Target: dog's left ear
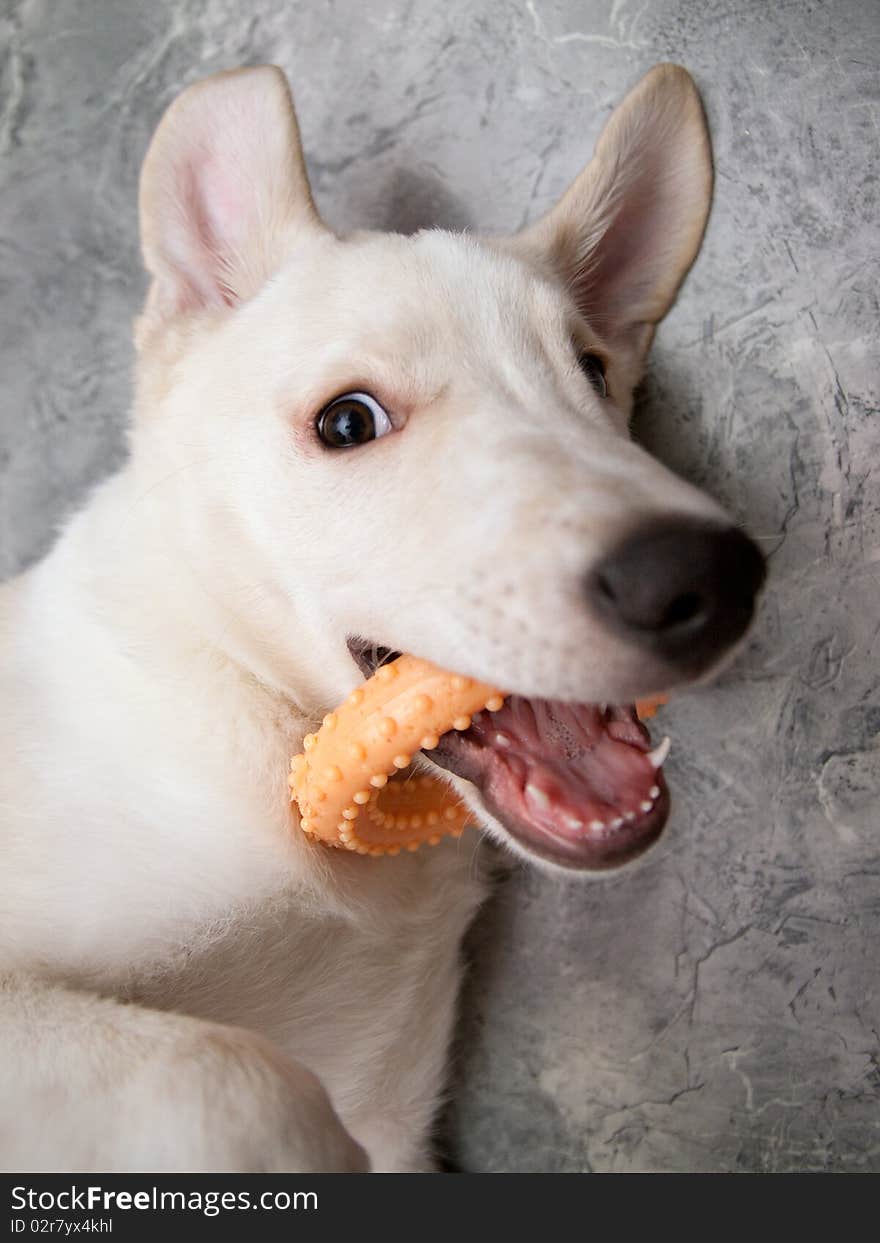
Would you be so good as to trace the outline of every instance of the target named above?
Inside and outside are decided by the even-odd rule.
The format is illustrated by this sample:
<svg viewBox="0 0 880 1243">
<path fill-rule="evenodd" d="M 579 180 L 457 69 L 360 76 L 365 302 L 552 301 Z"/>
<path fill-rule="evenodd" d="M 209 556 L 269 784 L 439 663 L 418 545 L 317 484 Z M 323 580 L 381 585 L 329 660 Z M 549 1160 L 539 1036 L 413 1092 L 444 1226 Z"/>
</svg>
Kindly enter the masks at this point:
<svg viewBox="0 0 880 1243">
<path fill-rule="evenodd" d="M 280 265 L 297 231 L 323 231 L 309 188 L 290 91 L 282 71 L 273 65 L 219 73 L 186 89 L 167 110 L 155 134 L 143 165 L 140 187 L 141 238 L 145 264 L 153 279 L 144 318 L 148 326 L 183 314 L 234 305 L 253 296 Z"/>
<path fill-rule="evenodd" d="M 711 148 L 700 98 L 691 76 L 680 66 L 665 63 L 652 69 L 629 93 L 613 113 L 600 135 L 593 159 L 551 211 L 510 241 L 516 253 L 551 270 L 570 288 L 584 316 L 613 348 L 627 351 L 633 377 L 638 377 L 657 322 L 666 314 L 699 249 L 708 216 L 712 187 Z"/>
</svg>

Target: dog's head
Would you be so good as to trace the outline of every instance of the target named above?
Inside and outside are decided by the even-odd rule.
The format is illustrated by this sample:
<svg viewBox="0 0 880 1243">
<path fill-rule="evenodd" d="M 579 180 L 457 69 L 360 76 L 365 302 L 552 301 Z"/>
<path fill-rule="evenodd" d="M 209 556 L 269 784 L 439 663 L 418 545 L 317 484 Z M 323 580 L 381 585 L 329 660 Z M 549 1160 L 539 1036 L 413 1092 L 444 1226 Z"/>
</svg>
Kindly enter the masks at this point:
<svg viewBox="0 0 880 1243">
<path fill-rule="evenodd" d="M 193 578 L 197 626 L 208 626 L 233 657 L 316 712 L 331 707 L 350 690 L 373 645 L 414 654 L 513 691 L 503 719 L 467 732 L 433 758 L 459 774 L 459 786 L 493 827 L 528 852 L 573 867 L 609 867 L 655 838 L 666 816 L 665 791 L 646 759 L 648 740 L 626 703 L 700 677 L 718 665 L 746 630 L 764 569 L 758 552 L 709 497 L 680 480 L 627 438 L 631 400 L 653 334 L 698 250 L 709 208 L 712 164 L 700 100 L 686 71 L 668 64 L 651 70 L 610 117 L 591 162 L 551 212 L 515 238 L 488 238 L 432 230 L 412 236 L 365 233 L 339 238 L 321 222 L 311 198 L 287 84 L 278 69 L 260 68 L 219 75 L 185 91 L 167 112 L 144 164 L 141 197 L 143 248 L 153 285 L 137 333 L 141 354 L 135 458 L 174 508 L 176 548 Z"/>
</svg>

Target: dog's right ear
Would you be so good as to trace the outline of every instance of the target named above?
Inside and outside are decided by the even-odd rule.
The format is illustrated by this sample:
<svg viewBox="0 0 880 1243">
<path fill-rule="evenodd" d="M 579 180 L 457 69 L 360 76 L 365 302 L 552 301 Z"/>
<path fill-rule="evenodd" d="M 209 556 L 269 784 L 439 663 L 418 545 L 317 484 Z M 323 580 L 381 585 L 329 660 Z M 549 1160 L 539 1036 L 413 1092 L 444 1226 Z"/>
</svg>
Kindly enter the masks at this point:
<svg viewBox="0 0 880 1243">
<path fill-rule="evenodd" d="M 235 305 L 251 297 L 278 268 L 297 230 L 323 230 L 310 192 L 291 95 L 283 72 L 273 65 L 219 73 L 186 89 L 169 107 L 156 132 L 143 165 L 140 187 L 141 238 L 145 265 L 153 279 L 142 324 L 146 328 L 190 312 Z"/>
<path fill-rule="evenodd" d="M 507 243 L 514 252 L 562 279 L 584 315 L 614 348 L 628 357 L 631 380 L 637 379 L 655 327 L 667 312 L 699 248 L 710 207 L 712 180 L 711 148 L 700 98 L 691 76 L 680 66 L 665 63 L 650 70 L 614 111 L 601 134 L 593 158 L 553 209 Z"/>
</svg>

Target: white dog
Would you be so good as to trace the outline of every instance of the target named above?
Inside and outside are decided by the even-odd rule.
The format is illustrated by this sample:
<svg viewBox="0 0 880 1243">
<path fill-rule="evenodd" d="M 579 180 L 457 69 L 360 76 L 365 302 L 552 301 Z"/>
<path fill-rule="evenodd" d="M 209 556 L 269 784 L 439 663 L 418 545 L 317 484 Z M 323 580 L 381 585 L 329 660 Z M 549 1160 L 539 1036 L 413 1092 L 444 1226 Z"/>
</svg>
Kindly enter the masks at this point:
<svg viewBox="0 0 880 1243">
<path fill-rule="evenodd" d="M 139 358 L 129 463 L 98 489 L 43 562 L 0 590 L 0 1165 L 7 1169 L 297 1171 L 430 1169 L 430 1126 L 441 1094 L 460 973 L 459 942 L 484 893 L 467 838 L 392 859 L 361 858 L 306 840 L 293 819 L 286 784 L 289 758 L 322 715 L 347 696 L 384 650 L 410 652 L 514 692 L 490 730 L 478 721 L 419 762 L 445 771 L 491 836 L 549 867 L 589 873 L 625 862 L 656 838 L 667 812 L 666 789 L 629 701 L 704 676 L 744 634 L 763 572 L 760 555 L 711 499 L 674 476 L 626 438 L 632 396 L 651 338 L 699 248 L 710 202 L 711 156 L 699 97 L 686 71 L 666 64 L 647 74 L 610 118 L 591 162 L 551 213 L 513 239 L 446 234 L 335 236 L 318 218 L 308 185 L 285 78 L 271 66 L 221 74 L 184 91 L 163 120 L 144 164 L 141 194 L 142 247 L 153 284 L 136 332 Z"/>
</svg>

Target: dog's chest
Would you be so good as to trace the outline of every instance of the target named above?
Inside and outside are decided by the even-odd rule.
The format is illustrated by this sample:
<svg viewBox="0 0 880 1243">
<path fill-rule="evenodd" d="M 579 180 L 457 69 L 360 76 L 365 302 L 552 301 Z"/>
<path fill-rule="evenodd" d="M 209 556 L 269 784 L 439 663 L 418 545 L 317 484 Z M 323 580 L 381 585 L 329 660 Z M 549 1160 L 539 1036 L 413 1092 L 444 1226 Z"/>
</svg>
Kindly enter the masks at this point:
<svg viewBox="0 0 880 1243">
<path fill-rule="evenodd" d="M 133 994 L 140 1002 L 259 1031 L 319 1075 L 342 1118 L 355 1132 L 367 1134 L 375 1118 L 404 1120 L 415 1109 L 429 1118 L 442 1084 L 459 983 L 461 939 L 485 891 L 471 867 L 472 840 L 465 849 L 451 840 L 417 860 L 338 860 L 362 869 L 364 886 L 358 898 L 356 876 L 332 913 L 310 909 L 301 897 L 275 898 L 179 956 L 165 970 L 140 980 Z"/>
</svg>

